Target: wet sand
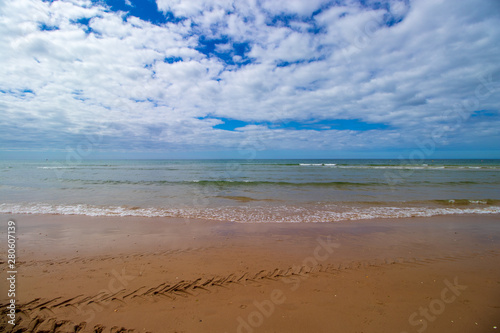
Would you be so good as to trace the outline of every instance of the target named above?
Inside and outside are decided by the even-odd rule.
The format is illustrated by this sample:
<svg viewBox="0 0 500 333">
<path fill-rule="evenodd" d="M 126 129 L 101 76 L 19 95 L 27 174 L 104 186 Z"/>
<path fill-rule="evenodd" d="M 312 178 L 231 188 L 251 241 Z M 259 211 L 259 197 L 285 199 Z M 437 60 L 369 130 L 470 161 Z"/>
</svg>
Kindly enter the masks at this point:
<svg viewBox="0 0 500 333">
<path fill-rule="evenodd" d="M 17 226 L 16 327 L 7 323 L 7 272 L 2 268 L 0 332 L 296 332 L 500 332 L 500 215 L 444 216 L 440 217 L 353 221 L 309 224 L 241 224 L 212 221 L 158 218 L 93 217 L 45 215 L 0 215 L 1 237 L 6 240 L 7 220 L 14 219 Z M 7 245 L 3 241 L 0 250 L 2 267 L 6 267 Z"/>
</svg>

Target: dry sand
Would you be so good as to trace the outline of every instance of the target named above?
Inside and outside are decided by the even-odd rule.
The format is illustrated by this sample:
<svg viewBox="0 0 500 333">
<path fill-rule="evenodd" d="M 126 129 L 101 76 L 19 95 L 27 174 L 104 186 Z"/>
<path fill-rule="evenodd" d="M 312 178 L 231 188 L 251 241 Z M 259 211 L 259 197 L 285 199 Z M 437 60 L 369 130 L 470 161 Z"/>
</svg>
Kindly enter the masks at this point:
<svg viewBox="0 0 500 333">
<path fill-rule="evenodd" d="M 310 224 L 239 224 L 222 222 L 157 218 L 132 218 L 31 215 L 0 215 L 1 238 L 0 259 L 2 265 L 0 331 L 7 332 L 356 332 L 500 332 L 500 216 L 494 215 L 371 220 Z M 16 326 L 8 324 L 7 309 L 6 234 L 8 219 L 15 219 L 17 228 Z"/>
</svg>

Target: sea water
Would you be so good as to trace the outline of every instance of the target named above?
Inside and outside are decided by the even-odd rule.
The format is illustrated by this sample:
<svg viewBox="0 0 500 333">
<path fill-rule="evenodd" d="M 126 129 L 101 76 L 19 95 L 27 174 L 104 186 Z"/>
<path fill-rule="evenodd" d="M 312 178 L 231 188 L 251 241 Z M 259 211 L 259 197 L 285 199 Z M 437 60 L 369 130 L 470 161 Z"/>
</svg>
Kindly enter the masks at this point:
<svg viewBox="0 0 500 333">
<path fill-rule="evenodd" d="M 247 223 L 268 222 L 328 222 L 374 218 L 389 218 L 459 214 L 487 214 L 500 213 L 500 160 L 425 160 L 418 163 L 396 160 L 254 160 L 120 160 L 0 161 L 0 213 L 57 214 L 100 216 L 130 216 L 199 218 Z"/>
</svg>

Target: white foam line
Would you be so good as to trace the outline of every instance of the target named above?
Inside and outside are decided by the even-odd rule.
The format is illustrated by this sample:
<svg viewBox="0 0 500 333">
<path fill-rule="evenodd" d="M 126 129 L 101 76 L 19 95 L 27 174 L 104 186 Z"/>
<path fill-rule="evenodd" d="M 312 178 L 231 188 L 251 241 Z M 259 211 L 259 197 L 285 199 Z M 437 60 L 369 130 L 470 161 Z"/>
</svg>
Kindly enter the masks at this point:
<svg viewBox="0 0 500 333">
<path fill-rule="evenodd" d="M 365 208 L 353 207 L 343 212 L 325 209 L 313 210 L 300 207 L 283 206 L 273 207 L 248 207 L 244 206 L 238 207 L 177 209 L 155 208 L 133 208 L 117 206 L 102 207 L 82 204 L 78 205 L 53 205 L 41 203 L 23 204 L 5 204 L 0 204 L 0 213 L 17 214 L 42 214 L 104 216 L 166 217 L 197 218 L 244 223 L 287 222 L 301 223 L 328 222 L 382 218 L 427 217 L 441 215 L 474 214 L 500 214 L 500 206 L 495 206 L 476 208 L 444 208 L 414 207 L 371 207 Z"/>
</svg>

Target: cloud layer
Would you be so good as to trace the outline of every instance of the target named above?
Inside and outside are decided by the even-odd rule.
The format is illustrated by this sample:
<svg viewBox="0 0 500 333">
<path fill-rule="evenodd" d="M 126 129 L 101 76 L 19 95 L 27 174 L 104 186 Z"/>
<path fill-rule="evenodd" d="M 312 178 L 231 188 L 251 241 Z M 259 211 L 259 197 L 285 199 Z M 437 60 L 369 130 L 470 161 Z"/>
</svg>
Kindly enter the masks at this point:
<svg viewBox="0 0 500 333">
<path fill-rule="evenodd" d="M 499 156 L 500 128 L 500 4 L 496 1 L 438 1 L 432 0 L 365 2 L 353 1 L 249 0 L 158 0 L 154 11 L 139 11 L 142 1 L 127 1 L 118 9 L 103 2 L 80 0 L 52 1 L 18 0 L 0 2 L 0 113 L 0 140 L 3 149 L 62 149 L 76 145 L 87 135 L 102 135 L 99 149 L 138 151 L 201 150 L 238 150 L 246 143 L 259 146 L 262 150 L 317 150 L 334 151 L 411 149 L 429 141 L 444 149 L 481 150 Z M 224 127 L 225 122 L 238 123 L 241 127 Z"/>
</svg>

